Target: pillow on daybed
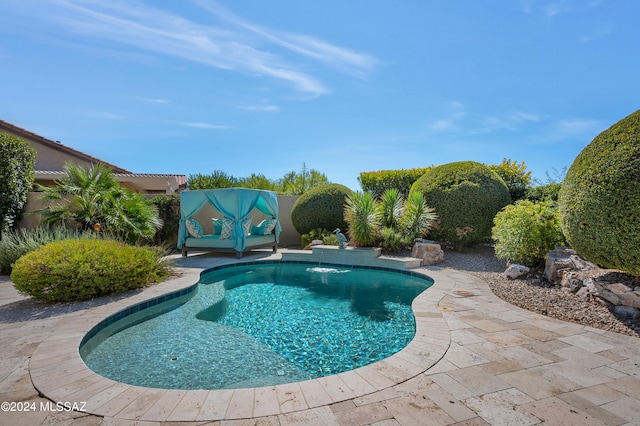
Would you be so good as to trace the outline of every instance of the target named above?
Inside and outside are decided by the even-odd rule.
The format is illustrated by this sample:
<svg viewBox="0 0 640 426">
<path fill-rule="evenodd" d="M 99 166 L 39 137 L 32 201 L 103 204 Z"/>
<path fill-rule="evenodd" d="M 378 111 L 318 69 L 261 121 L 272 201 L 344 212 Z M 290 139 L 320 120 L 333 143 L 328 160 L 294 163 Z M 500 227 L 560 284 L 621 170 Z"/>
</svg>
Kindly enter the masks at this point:
<svg viewBox="0 0 640 426">
<path fill-rule="evenodd" d="M 251 216 L 247 217 L 242 221 L 242 225 L 243 231 L 245 236 L 248 235 L 251 229 Z"/>
<path fill-rule="evenodd" d="M 256 226 L 251 227 L 251 235 L 267 235 L 272 234 L 276 224 L 277 219 L 265 219 Z"/>
<path fill-rule="evenodd" d="M 233 232 L 234 224 L 234 220 L 229 218 L 224 217 L 226 218 L 222 218 L 222 222 L 220 235 L 220 239 L 230 239 Z"/>
<path fill-rule="evenodd" d="M 193 219 L 187 219 L 185 223 L 188 234 L 192 237 L 197 238 L 201 238 L 203 234 L 203 229 L 200 223 L 197 221 Z"/>
<path fill-rule="evenodd" d="M 228 239 L 232 236 L 234 228 L 234 220 L 226 217 L 222 219 L 222 226 L 220 234 L 220 239 Z M 244 235 L 248 235 L 251 228 L 251 217 L 246 217 L 242 222 L 242 226 Z"/>
<path fill-rule="evenodd" d="M 213 235 L 220 235 L 222 230 L 222 218 L 212 218 L 213 231 Z"/>
</svg>

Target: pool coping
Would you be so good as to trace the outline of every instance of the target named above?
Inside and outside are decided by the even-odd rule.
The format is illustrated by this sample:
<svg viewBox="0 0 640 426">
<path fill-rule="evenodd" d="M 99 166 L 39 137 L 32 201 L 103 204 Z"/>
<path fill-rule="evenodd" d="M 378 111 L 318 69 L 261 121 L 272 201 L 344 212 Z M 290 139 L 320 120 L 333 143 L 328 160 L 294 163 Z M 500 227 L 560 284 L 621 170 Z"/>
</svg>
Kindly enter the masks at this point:
<svg viewBox="0 0 640 426">
<path fill-rule="evenodd" d="M 148 388 L 120 383 L 101 376 L 89 369 L 80 357 L 79 346 L 85 335 L 99 323 L 114 313 L 133 305 L 192 286 L 207 267 L 194 267 L 181 276 L 166 281 L 125 299 L 87 310 L 79 321 L 75 318 L 63 319 L 56 325 L 61 332 L 51 335 L 36 348 L 29 362 L 29 371 L 33 385 L 44 397 L 59 403 L 78 402 L 80 410 L 95 415 L 126 420 L 153 421 L 211 421 L 244 419 L 289 413 L 338 403 L 388 389 L 422 374 L 436 364 L 445 354 L 451 343 L 449 328 L 438 306 L 442 298 L 453 290 L 455 283 L 446 274 L 424 268 L 411 270 L 433 278 L 434 284 L 415 298 L 411 306 L 416 320 L 416 335 L 404 349 L 381 361 L 343 373 L 305 381 L 264 387 L 221 390 L 179 390 Z M 240 260 L 229 260 L 225 263 L 241 264 L 255 261 L 254 257 Z M 260 260 L 281 260 L 281 254 L 275 253 Z"/>
</svg>

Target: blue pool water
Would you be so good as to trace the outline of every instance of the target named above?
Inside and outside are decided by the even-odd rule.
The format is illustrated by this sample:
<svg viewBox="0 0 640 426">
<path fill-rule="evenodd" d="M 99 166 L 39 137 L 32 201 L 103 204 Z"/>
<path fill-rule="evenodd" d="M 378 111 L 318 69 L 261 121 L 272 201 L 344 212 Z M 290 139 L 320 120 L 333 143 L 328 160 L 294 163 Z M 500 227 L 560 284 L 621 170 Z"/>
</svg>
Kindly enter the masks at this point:
<svg viewBox="0 0 640 426">
<path fill-rule="evenodd" d="M 226 268 L 203 274 L 194 292 L 126 317 L 105 328 L 83 343 L 80 352 L 86 364 L 97 373 L 117 381 L 142 386 L 175 389 L 211 389 L 257 387 L 305 380 L 347 371 L 381 360 L 399 351 L 411 341 L 415 333 L 415 321 L 410 305 L 414 298 L 432 284 L 430 280 L 406 274 L 381 270 L 271 262 Z"/>
</svg>

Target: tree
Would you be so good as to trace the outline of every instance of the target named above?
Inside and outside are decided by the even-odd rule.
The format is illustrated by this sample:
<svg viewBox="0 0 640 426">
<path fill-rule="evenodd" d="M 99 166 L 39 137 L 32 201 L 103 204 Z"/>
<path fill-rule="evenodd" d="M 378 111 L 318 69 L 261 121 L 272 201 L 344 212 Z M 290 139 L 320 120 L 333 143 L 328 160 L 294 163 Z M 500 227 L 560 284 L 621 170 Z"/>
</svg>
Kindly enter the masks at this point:
<svg viewBox="0 0 640 426">
<path fill-rule="evenodd" d="M 300 174 L 293 171 L 286 174 L 283 178 L 278 181 L 279 192 L 289 195 L 300 195 L 309 190 L 318 186 L 331 183 L 325 175 L 314 169 L 307 169 L 306 165 L 304 162 Z"/>
<path fill-rule="evenodd" d="M 238 180 L 238 186 L 246 188 L 256 189 L 263 190 L 269 190 L 276 191 L 276 183 L 266 177 L 262 174 L 253 173 L 248 177 L 242 178 Z"/>
<path fill-rule="evenodd" d="M 33 184 L 36 153 L 35 149 L 29 147 L 27 142 L 8 134 L 0 133 L 0 238 L 3 233 L 13 228 L 27 200 L 27 195 Z"/>
<path fill-rule="evenodd" d="M 102 164 L 93 165 L 87 168 L 70 163 L 65 165 L 65 175 L 54 188 L 41 187 L 43 198 L 48 207 L 39 211 L 49 225 L 64 224 L 78 227 L 83 230 L 99 230 L 106 236 L 135 244 L 140 238 L 152 238 L 162 225 L 157 208 L 152 202 L 144 199 L 141 195 L 120 187 L 111 170 Z"/>
<path fill-rule="evenodd" d="M 209 175 L 198 174 L 189 176 L 187 184 L 190 189 L 196 190 L 207 189 L 228 188 L 237 186 L 238 179 L 220 170 L 216 170 Z"/>
<path fill-rule="evenodd" d="M 504 158 L 502 162 L 498 165 L 489 165 L 489 167 L 499 175 L 503 179 L 509 190 L 511 197 L 514 202 L 521 199 L 524 199 L 528 191 L 531 187 L 532 178 L 531 177 L 531 172 L 526 171 L 527 167 L 524 162 L 518 163 L 513 160 Z"/>
</svg>

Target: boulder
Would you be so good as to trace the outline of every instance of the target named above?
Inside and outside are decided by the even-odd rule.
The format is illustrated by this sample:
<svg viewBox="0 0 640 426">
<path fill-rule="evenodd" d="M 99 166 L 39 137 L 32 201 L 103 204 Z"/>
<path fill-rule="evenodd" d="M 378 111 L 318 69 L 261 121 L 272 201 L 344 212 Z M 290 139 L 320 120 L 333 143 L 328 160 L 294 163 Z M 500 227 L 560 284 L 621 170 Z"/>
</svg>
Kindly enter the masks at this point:
<svg viewBox="0 0 640 426">
<path fill-rule="evenodd" d="M 530 270 L 528 267 L 522 265 L 516 264 L 510 264 L 503 274 L 507 275 L 510 279 L 515 279 L 523 275 L 527 274 Z"/>
<path fill-rule="evenodd" d="M 640 319 L 640 309 L 628 306 L 615 306 L 613 310 L 614 314 L 619 317 L 625 319 L 637 320 Z"/>
<path fill-rule="evenodd" d="M 546 258 L 544 276 L 550 282 L 557 285 L 561 284 L 563 276 L 566 272 L 575 271 L 586 271 L 596 269 L 596 265 L 583 259 L 572 249 L 560 247 L 547 254 Z"/>
<path fill-rule="evenodd" d="M 444 261 L 444 252 L 439 244 L 432 243 L 428 242 L 416 242 L 413 246 L 411 256 L 418 259 L 421 259 L 421 266 L 427 266 L 434 265 L 443 261 Z"/>
</svg>

